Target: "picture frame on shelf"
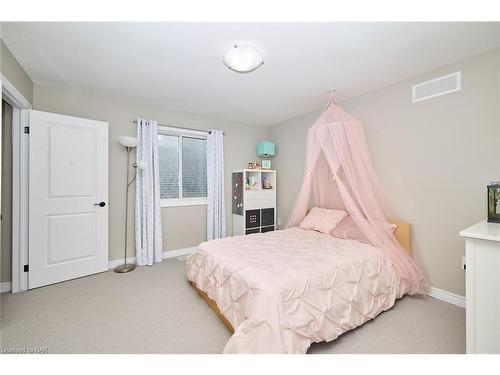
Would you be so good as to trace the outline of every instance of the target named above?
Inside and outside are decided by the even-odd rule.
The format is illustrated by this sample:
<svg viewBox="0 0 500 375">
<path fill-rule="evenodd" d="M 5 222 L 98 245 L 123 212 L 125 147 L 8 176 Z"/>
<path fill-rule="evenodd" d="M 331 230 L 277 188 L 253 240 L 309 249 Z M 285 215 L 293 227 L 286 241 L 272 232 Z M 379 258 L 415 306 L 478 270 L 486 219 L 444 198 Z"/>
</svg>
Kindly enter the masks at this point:
<svg viewBox="0 0 500 375">
<path fill-rule="evenodd" d="M 271 169 L 271 160 L 265 159 L 267 160 L 262 160 L 261 163 L 261 168 L 264 169 Z"/>
</svg>

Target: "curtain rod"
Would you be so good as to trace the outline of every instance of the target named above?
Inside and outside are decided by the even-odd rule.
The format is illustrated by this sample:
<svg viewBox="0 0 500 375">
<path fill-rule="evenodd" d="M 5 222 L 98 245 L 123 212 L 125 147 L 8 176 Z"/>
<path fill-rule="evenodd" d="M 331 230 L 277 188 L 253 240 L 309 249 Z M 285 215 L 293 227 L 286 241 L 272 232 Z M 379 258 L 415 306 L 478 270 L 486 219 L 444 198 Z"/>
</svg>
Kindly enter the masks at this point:
<svg viewBox="0 0 500 375">
<path fill-rule="evenodd" d="M 179 129 L 183 130 L 187 130 L 203 132 L 210 134 L 211 134 L 211 131 L 209 130 L 199 129 L 184 127 L 175 126 L 171 125 L 167 125 L 158 123 L 158 126 L 162 126 Z M 131 123 L 133 123 L 137 124 L 137 120 L 130 120 Z M 223 134 L 224 135 L 225 135 L 224 131 Z"/>
</svg>

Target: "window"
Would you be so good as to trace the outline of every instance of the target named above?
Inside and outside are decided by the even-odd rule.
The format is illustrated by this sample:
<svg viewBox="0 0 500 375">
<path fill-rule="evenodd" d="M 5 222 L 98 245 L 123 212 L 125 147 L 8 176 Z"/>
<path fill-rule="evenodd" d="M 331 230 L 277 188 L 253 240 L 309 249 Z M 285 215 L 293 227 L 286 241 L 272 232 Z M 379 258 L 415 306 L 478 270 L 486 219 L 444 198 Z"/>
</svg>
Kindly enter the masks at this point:
<svg viewBox="0 0 500 375">
<path fill-rule="evenodd" d="M 171 206 L 194 205 L 206 204 L 207 190 L 207 165 L 206 136 L 203 132 L 199 132 L 165 127 L 159 127 L 158 143 L 159 153 L 160 191 L 160 197 L 162 206 Z"/>
</svg>

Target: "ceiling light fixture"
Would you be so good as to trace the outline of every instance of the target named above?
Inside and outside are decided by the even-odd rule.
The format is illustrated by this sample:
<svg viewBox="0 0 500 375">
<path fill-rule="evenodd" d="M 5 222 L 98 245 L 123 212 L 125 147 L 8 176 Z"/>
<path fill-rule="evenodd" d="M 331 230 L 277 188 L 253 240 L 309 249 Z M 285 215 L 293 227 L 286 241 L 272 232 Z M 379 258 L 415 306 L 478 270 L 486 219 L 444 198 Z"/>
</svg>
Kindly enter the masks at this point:
<svg viewBox="0 0 500 375">
<path fill-rule="evenodd" d="M 259 50 L 254 47 L 246 45 L 242 45 L 234 44 L 225 54 L 223 60 L 224 64 L 230 69 L 237 72 L 241 73 L 245 73 L 250 72 L 256 69 L 261 66 L 264 62 L 263 55 Z"/>
</svg>

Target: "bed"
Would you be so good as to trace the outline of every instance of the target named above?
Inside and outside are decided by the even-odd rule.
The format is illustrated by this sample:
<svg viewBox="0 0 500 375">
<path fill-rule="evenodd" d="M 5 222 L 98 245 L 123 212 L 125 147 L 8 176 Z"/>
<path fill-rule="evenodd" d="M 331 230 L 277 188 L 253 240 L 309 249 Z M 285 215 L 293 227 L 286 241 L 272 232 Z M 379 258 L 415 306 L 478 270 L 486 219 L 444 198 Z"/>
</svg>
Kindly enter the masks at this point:
<svg viewBox="0 0 500 375">
<path fill-rule="evenodd" d="M 341 239 L 315 231 L 295 227 L 280 231 L 232 237 L 202 243 L 186 262 L 187 277 L 191 284 L 233 333 L 224 349 L 224 353 L 305 353 L 312 342 L 331 341 L 343 333 L 357 327 L 393 306 L 395 300 L 408 293 L 409 285 L 401 277 L 383 250 L 354 240 Z M 398 221 L 395 236 L 407 252 L 411 255 L 410 225 Z"/>
</svg>

